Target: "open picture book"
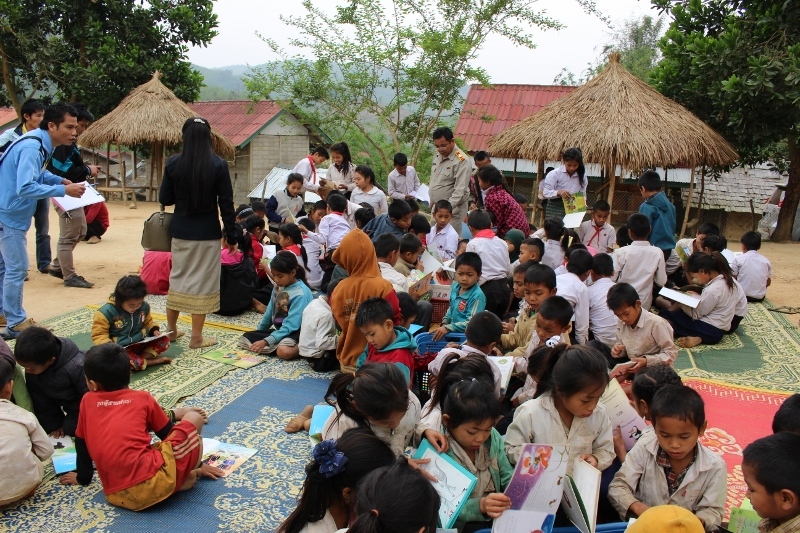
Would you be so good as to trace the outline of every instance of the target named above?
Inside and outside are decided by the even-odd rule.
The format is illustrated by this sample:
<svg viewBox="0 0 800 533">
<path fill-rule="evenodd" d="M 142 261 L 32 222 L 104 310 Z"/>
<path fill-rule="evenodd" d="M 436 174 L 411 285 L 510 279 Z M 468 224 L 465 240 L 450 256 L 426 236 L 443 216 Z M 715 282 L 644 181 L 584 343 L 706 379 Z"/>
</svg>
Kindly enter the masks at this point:
<svg viewBox="0 0 800 533">
<path fill-rule="evenodd" d="M 67 436 L 60 438 L 48 437 L 54 448 L 54 452 L 51 457 L 55 473 L 60 475 L 77 469 L 77 455 L 75 445 L 72 438 Z"/>
<path fill-rule="evenodd" d="M 257 450 L 227 443 L 208 438 L 203 438 L 203 455 L 202 462 L 215 467 L 220 468 L 223 472 L 222 477 L 226 477 L 241 466 L 247 460 L 257 453 Z"/>
<path fill-rule="evenodd" d="M 688 306 L 693 309 L 697 307 L 700 301 L 699 297 L 694 295 L 668 288 L 662 287 L 659 293 L 659 295 L 669 299 Z"/>
<path fill-rule="evenodd" d="M 631 404 L 627 396 L 619 383 L 616 379 L 611 379 L 605 391 L 599 400 L 605 407 L 610 420 L 612 427 L 620 427 L 622 437 L 627 451 L 631 449 L 642 435 L 647 426 L 646 422 L 636 411 Z"/>
<path fill-rule="evenodd" d="M 431 482 L 442 500 L 439 512 L 440 527 L 447 529 L 451 528 L 455 522 L 461 509 L 469 498 L 477 482 L 477 478 L 449 456 L 445 454 L 439 454 L 427 440 L 423 441 L 414 455 L 414 459 L 430 459 L 429 463 L 420 465 L 420 468 L 431 474 L 438 482 Z"/>
<path fill-rule="evenodd" d="M 249 353 L 242 351 L 224 351 L 217 350 L 201 354 L 199 357 L 240 368 L 250 368 L 264 362 L 267 358 L 253 353 Z"/>
</svg>

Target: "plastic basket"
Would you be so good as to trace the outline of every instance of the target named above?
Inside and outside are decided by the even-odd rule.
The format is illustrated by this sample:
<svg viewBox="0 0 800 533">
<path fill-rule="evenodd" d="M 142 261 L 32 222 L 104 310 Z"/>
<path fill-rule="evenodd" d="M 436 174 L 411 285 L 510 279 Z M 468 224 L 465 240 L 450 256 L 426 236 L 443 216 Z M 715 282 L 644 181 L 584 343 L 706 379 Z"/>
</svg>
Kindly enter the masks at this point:
<svg viewBox="0 0 800 533">
<path fill-rule="evenodd" d="M 449 308 L 449 300 L 431 299 L 431 303 L 433 306 L 432 319 L 432 323 L 440 324 L 446 313 Z"/>
<path fill-rule="evenodd" d="M 414 387 L 425 392 L 430 392 L 430 382 L 429 384 L 430 373 L 427 368 L 427 364 L 434 359 L 439 352 L 452 342 L 462 344 L 466 339 L 465 335 L 461 333 L 448 333 L 438 341 L 433 341 L 433 334 L 429 333 L 421 333 L 414 338 L 417 345 L 417 354 L 415 358 Z"/>
</svg>

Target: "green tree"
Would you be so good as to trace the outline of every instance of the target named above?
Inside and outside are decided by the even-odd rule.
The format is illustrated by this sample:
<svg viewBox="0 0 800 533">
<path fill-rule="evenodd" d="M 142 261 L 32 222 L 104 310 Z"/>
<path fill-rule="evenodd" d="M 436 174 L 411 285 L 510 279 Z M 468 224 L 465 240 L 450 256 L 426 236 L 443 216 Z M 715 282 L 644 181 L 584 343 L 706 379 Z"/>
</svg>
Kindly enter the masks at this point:
<svg viewBox="0 0 800 533">
<path fill-rule="evenodd" d="M 777 240 L 789 240 L 800 197 L 800 149 L 798 145 L 800 124 L 800 1 L 739 0 L 691 1 L 653 0 L 655 6 L 671 15 L 673 21 L 661 43 L 663 58 L 653 76 L 654 84 L 661 92 L 682 104 L 721 133 L 739 149 L 743 164 L 762 162 L 776 154 L 781 155 L 783 142 L 788 149 L 789 179 L 785 197 L 773 238 Z"/>
<path fill-rule="evenodd" d="M 85 101 L 99 116 L 113 109 L 135 86 L 147 81 L 155 70 L 162 71 L 164 81 L 184 101 L 195 101 L 203 80 L 186 59 L 189 44 L 201 46 L 207 45 L 216 34 L 217 16 L 212 12 L 213 0 L 152 0 L 148 2 L 84 0 L 0 0 L 0 58 L 2 62 L 2 96 L 18 110 L 25 98 L 46 91 L 58 98 Z"/>
<path fill-rule="evenodd" d="M 517 46 L 533 48 L 533 29 L 556 29 L 562 27 L 558 22 L 533 9 L 534 0 L 395 0 L 389 3 L 370 0 L 347 0 L 330 14 L 308 0 L 304 0 L 305 17 L 280 17 L 299 36 L 288 43 L 302 50 L 304 56 L 290 56 L 275 40 L 261 37 L 281 59 L 246 76 L 245 84 L 252 99 L 271 98 L 306 121 L 317 124 L 333 138 L 348 140 L 347 134 L 365 143 L 364 150 L 385 169 L 389 169 L 394 151 L 406 151 L 412 164 L 417 164 L 434 127 L 456 116 L 463 101 L 461 89 L 470 82 L 490 83 L 486 72 L 474 65 L 476 56 L 490 35 L 501 35 Z M 577 0 L 587 11 L 596 12 L 592 0 Z"/>
</svg>

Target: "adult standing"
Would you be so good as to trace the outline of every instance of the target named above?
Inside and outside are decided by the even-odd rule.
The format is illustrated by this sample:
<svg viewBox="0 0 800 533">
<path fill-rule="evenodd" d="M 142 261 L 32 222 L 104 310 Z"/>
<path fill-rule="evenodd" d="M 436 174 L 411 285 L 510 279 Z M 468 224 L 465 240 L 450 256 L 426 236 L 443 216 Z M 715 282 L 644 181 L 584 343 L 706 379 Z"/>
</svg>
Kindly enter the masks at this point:
<svg viewBox="0 0 800 533">
<path fill-rule="evenodd" d="M 232 253 L 236 248 L 235 215 L 232 186 L 227 162 L 212 151 L 210 124 L 205 118 L 196 117 L 187 119 L 183 126 L 183 151 L 167 160 L 159 195 L 160 204 L 176 206 L 170 227 L 172 260 L 169 290 L 167 297 L 167 325 L 171 342 L 178 338 L 177 323 L 180 312 L 190 313 L 192 317 L 190 348 L 195 349 L 214 345 L 217 341 L 202 334 L 206 314 L 216 312 L 220 306 L 220 240 L 223 236 L 219 221 L 221 215 L 226 243 Z"/>
<path fill-rule="evenodd" d="M 34 217 L 34 222 L 36 234 L 36 257 L 37 269 L 42 273 L 48 272 L 52 256 L 49 231 L 49 202 L 48 198 L 38 199 Z M 44 117 L 45 107 L 40 101 L 31 99 L 24 102 L 21 108 L 23 123 L 0 134 L 0 153 L 4 152 L 6 148 L 10 146 L 12 142 L 28 132 L 39 128 Z"/>
<path fill-rule="evenodd" d="M 585 201 L 588 179 L 585 174 L 585 168 L 581 151 L 577 148 L 569 148 L 562 153 L 562 165 L 558 168 L 549 172 L 545 178 L 541 196 L 548 200 L 546 208 L 546 217 L 553 217 L 564 218 L 565 212 L 563 199 L 568 199 L 576 193 L 582 193 Z"/>
<path fill-rule="evenodd" d="M 36 323 L 27 317 L 22 305 L 23 285 L 29 264 L 26 246 L 27 234 L 39 199 L 68 195 L 74 197 L 81 197 L 86 187 L 82 184 L 74 184 L 45 170 L 55 147 L 72 144 L 76 140 L 77 110 L 66 104 L 56 104 L 47 108 L 39 129 L 32 130 L 13 142 L 0 157 L 0 282 L 1 324 L 5 325 L 2 336 L 8 339 L 16 338 L 22 330 Z"/>
<path fill-rule="evenodd" d="M 56 252 L 56 257 L 50 267 L 49 274 L 64 280 L 64 285 L 68 287 L 85 288 L 90 288 L 95 285 L 76 273 L 73 258 L 73 252 L 79 241 L 86 235 L 87 225 L 84 208 L 80 207 L 67 211 L 54 206 L 59 218 L 59 236 Z M 85 165 L 76 143 L 69 145 L 63 145 L 55 148 L 48 168 L 52 173 L 69 180 L 73 183 L 81 183 L 86 181 L 89 176 L 96 177 L 100 169 L 99 165 Z M 82 134 L 94 118 L 86 106 L 79 104 L 73 104 L 78 113 L 76 133 L 78 137 Z"/>
<path fill-rule="evenodd" d="M 466 154 L 456 146 L 452 130 L 447 127 L 440 127 L 433 131 L 433 141 L 437 152 L 434 156 L 430 180 L 430 204 L 434 205 L 439 200 L 449 200 L 453 207 L 453 216 L 450 223 L 460 236 L 463 219 L 467 211 L 470 192 L 469 187 L 470 178 L 472 171 L 471 164 Z"/>
</svg>

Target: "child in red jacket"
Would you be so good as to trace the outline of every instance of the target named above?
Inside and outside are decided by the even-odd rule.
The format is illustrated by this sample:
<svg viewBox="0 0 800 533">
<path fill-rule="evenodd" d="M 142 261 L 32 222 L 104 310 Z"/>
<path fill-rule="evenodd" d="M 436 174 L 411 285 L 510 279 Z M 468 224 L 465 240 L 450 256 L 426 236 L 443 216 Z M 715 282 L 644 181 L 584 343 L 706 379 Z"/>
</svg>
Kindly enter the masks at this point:
<svg viewBox="0 0 800 533">
<path fill-rule="evenodd" d="M 390 304 L 382 298 L 369 298 L 359 305 L 355 320 L 355 324 L 366 338 L 368 344 L 358 359 L 356 365 L 358 369 L 365 364 L 376 362 L 386 362 L 395 363 L 403 373 L 409 383 L 411 383 L 411 375 L 414 369 L 414 361 L 413 354 L 417 347 L 415 342 L 409 331 L 402 327 L 394 325 L 394 313 Z"/>
</svg>

